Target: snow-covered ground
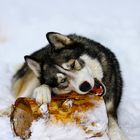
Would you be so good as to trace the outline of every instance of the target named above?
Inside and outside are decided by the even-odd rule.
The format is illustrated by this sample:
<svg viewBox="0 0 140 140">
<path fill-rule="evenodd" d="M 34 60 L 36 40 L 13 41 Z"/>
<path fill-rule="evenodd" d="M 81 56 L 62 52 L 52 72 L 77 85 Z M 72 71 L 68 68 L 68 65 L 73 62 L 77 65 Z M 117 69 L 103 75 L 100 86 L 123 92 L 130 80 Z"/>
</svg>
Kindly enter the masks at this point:
<svg viewBox="0 0 140 140">
<path fill-rule="evenodd" d="M 29 54 L 34 51 L 44 46 L 47 42 L 45 36 L 46 32 L 53 31 L 64 33 L 64 34 L 75 33 L 89 37 L 101 43 L 109 48 L 114 51 L 120 62 L 121 67 L 124 79 L 124 92 L 119 110 L 119 121 L 120 125 L 130 140 L 140 140 L 140 96 L 139 92 L 140 88 L 140 61 L 140 56 L 140 0 L 119 0 L 115 1 L 111 0 L 68 0 L 38 0 L 25 0 L 21 1 L 17 0 L 0 0 L 0 99 L 0 108 L 2 108 L 14 101 L 13 100 L 9 93 L 10 83 L 10 78 L 13 72 L 15 65 L 23 62 L 23 56 Z M 10 133 L 11 133 L 10 128 L 5 129 L 8 122 L 6 119 L 0 118 L 0 140 L 12 140 Z M 4 139 L 2 136 L 9 133 L 9 138 L 7 135 Z"/>
</svg>

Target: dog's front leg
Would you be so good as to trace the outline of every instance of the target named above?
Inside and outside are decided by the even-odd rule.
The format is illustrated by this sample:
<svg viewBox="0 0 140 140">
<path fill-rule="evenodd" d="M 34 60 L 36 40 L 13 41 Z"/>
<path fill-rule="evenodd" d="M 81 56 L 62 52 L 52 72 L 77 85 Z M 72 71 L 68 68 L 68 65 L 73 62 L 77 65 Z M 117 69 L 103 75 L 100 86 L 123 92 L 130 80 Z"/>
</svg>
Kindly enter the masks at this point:
<svg viewBox="0 0 140 140">
<path fill-rule="evenodd" d="M 35 88 L 34 92 L 33 93 L 33 98 L 35 98 L 37 102 L 41 104 L 46 103 L 50 103 L 51 101 L 51 91 L 49 86 L 44 84 L 42 85 L 38 86 L 40 87 Z"/>
</svg>

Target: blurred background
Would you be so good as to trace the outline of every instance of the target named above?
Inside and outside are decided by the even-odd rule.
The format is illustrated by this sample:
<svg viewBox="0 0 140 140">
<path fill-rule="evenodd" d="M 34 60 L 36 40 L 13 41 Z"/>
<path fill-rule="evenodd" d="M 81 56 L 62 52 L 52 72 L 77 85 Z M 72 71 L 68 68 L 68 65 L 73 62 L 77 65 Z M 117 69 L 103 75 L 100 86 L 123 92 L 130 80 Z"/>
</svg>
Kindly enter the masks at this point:
<svg viewBox="0 0 140 140">
<path fill-rule="evenodd" d="M 97 41 L 111 49 L 116 55 L 120 62 L 122 72 L 124 80 L 124 92 L 119 110 L 119 121 L 120 125 L 129 138 L 131 140 L 140 140 L 140 90 L 140 48 L 140 0 L 119 0 L 115 1 L 111 0 L 55 0 L 21 0 L 0 0 L 0 64 L 1 62 L 0 71 L 0 75 L 2 75 L 1 71 L 5 69 L 5 66 L 20 64 L 24 61 L 23 57 L 44 46 L 48 43 L 46 39 L 46 33 L 51 31 L 58 32 L 65 34 L 74 33 L 88 37 Z M 5 81 L 1 81 L 2 85 Z"/>
</svg>

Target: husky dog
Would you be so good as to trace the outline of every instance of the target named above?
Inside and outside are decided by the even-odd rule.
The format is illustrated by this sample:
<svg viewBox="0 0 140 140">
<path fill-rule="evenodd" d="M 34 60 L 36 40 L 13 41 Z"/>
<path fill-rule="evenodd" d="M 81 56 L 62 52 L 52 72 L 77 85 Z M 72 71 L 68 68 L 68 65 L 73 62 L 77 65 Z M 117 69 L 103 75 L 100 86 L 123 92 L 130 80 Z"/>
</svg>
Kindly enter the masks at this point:
<svg viewBox="0 0 140 140">
<path fill-rule="evenodd" d="M 105 102 L 109 119 L 109 133 L 111 140 L 121 140 L 125 139 L 120 130 L 117 123 L 117 109 L 119 105 L 121 99 L 122 93 L 122 88 L 123 84 L 120 69 L 119 64 L 114 54 L 107 48 L 97 42 L 75 34 L 65 35 L 53 32 L 49 32 L 46 36 L 48 41 L 49 41 L 49 45 L 28 56 L 25 56 L 25 61 L 26 61 L 13 77 L 13 91 L 16 97 L 23 96 L 27 96 L 27 97 L 31 96 L 35 97 L 37 101 L 41 103 L 46 102 L 50 102 L 51 98 L 51 93 L 58 94 L 62 94 L 71 92 L 73 90 L 80 94 L 85 94 L 92 90 L 97 83 L 95 81 L 100 81 L 105 84 L 106 90 L 106 94 L 104 97 Z"/>
</svg>

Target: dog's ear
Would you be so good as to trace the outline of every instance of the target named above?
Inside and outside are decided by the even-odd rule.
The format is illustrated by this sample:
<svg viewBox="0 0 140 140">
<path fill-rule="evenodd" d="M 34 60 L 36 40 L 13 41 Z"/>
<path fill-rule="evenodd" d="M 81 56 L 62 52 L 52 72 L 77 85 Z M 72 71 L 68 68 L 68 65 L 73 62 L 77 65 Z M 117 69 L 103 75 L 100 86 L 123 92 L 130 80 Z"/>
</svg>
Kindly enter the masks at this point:
<svg viewBox="0 0 140 140">
<path fill-rule="evenodd" d="M 72 43 L 71 39 L 66 36 L 59 33 L 53 32 L 48 32 L 46 35 L 46 37 L 49 42 L 54 48 L 56 50 L 63 48 L 67 45 L 71 44 Z"/>
<path fill-rule="evenodd" d="M 26 62 L 29 67 L 34 73 L 38 78 L 40 76 L 41 68 L 39 62 L 38 62 L 30 57 L 31 56 L 25 56 L 24 58 Z"/>
</svg>

